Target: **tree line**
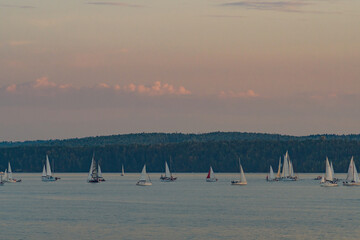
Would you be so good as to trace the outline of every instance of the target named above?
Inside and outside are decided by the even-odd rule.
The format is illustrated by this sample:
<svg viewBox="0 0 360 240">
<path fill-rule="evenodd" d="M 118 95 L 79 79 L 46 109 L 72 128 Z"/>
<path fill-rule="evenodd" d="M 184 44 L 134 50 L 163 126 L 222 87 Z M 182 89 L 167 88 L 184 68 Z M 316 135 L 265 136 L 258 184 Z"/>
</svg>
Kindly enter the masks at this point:
<svg viewBox="0 0 360 240">
<path fill-rule="evenodd" d="M 351 156 L 354 156 L 355 163 L 360 167 L 360 141 L 356 140 L 336 139 L 289 139 L 289 140 L 259 139 L 252 140 L 210 141 L 192 141 L 144 144 L 118 144 L 98 145 L 94 144 L 74 145 L 28 145 L 2 146 L 0 150 L 0 170 L 3 171 L 7 166 L 7 161 L 11 162 L 13 171 L 34 172 L 41 172 L 47 154 L 56 172 L 85 172 L 89 170 L 91 159 L 94 153 L 96 161 L 100 162 L 103 172 L 120 172 L 123 163 L 127 172 L 140 172 L 142 167 L 146 162 L 148 172 L 164 172 L 164 162 L 169 161 L 171 170 L 177 172 L 206 172 L 211 164 L 216 172 L 238 172 L 238 158 L 246 172 L 268 172 L 271 164 L 276 172 L 279 159 L 288 150 L 295 172 L 324 172 L 326 155 L 333 163 L 335 172 L 346 172 Z"/>
</svg>

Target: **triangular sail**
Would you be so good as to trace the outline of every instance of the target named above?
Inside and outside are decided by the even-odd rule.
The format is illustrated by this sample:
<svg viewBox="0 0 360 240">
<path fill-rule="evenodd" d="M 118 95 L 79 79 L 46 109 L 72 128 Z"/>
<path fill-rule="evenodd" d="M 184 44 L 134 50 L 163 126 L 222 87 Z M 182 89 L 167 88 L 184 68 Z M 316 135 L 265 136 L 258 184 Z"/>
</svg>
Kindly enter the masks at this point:
<svg viewBox="0 0 360 240">
<path fill-rule="evenodd" d="M 6 181 L 10 180 L 9 179 L 8 172 L 7 174 L 7 169 L 5 169 L 5 171 L 3 175 L 3 179 Z"/>
<path fill-rule="evenodd" d="M 9 161 L 8 163 L 8 179 L 12 180 L 13 176 L 12 178 L 12 171 L 11 166 Z"/>
<path fill-rule="evenodd" d="M 332 177 L 335 178 L 334 170 L 333 165 L 333 164 L 331 161 L 330 168 L 331 166 Z"/>
<path fill-rule="evenodd" d="M 120 175 L 124 176 L 124 165 L 122 163 L 122 174 Z"/>
<path fill-rule="evenodd" d="M 333 181 L 333 177 L 331 167 L 327 156 L 326 159 L 326 167 L 325 180 L 329 181 Z"/>
<path fill-rule="evenodd" d="M 270 169 L 269 180 L 271 180 L 275 179 L 275 178 L 272 166 L 270 164 Z"/>
<path fill-rule="evenodd" d="M 346 180 L 347 181 L 349 182 L 354 181 L 354 165 L 353 158 L 352 156 L 349 166 Z"/>
<path fill-rule="evenodd" d="M 91 163 L 90 169 L 89 172 L 88 179 L 89 181 L 92 177 L 92 175 L 94 170 L 95 160 L 94 162 L 94 158 L 93 156 Z"/>
<path fill-rule="evenodd" d="M 49 160 L 48 155 L 46 155 L 46 176 L 52 176 L 52 174 Z"/>
<path fill-rule="evenodd" d="M 42 177 L 46 177 L 46 168 L 44 164 L 43 166 Z"/>
<path fill-rule="evenodd" d="M 98 163 L 98 177 L 102 178 L 100 177 L 102 177 L 102 173 L 100 165 Z"/>
<path fill-rule="evenodd" d="M 146 181 L 147 176 L 146 169 L 146 165 L 144 165 L 144 166 L 141 173 L 140 181 Z"/>
<path fill-rule="evenodd" d="M 165 177 L 170 178 L 171 176 L 171 175 L 167 162 L 165 162 Z"/>
<path fill-rule="evenodd" d="M 279 163 L 277 175 L 276 177 L 279 178 L 281 177 L 281 156 L 279 159 Z"/>
<path fill-rule="evenodd" d="M 215 178 L 215 175 L 213 170 L 211 166 L 210 167 L 210 177 L 211 179 Z"/>
<path fill-rule="evenodd" d="M 288 156 L 288 152 L 286 152 L 286 154 L 284 156 L 284 162 L 283 166 L 282 177 L 288 177 L 289 175 L 289 167 Z"/>
<path fill-rule="evenodd" d="M 246 179 L 243 169 L 240 163 L 240 182 L 245 183 L 247 182 Z"/>
<path fill-rule="evenodd" d="M 212 178 L 211 177 L 211 165 L 208 173 L 207 178 L 208 179 Z"/>
</svg>

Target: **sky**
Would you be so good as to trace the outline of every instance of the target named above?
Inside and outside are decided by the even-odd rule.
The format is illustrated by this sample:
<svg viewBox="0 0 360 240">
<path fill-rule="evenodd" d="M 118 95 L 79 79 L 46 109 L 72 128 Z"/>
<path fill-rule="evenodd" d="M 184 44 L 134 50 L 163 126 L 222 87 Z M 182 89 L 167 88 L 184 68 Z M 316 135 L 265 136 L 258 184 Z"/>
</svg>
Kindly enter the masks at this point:
<svg viewBox="0 0 360 240">
<path fill-rule="evenodd" d="M 170 132 L 201 133 L 215 131 L 231 131 L 273 133 L 301 135 L 331 133 L 340 134 L 360 133 L 360 0 L 184 0 L 172 1 L 166 0 L 72 1 L 0 0 L 0 141 L 17 141 L 41 139 L 60 139 L 77 137 L 144 132 Z"/>
</svg>

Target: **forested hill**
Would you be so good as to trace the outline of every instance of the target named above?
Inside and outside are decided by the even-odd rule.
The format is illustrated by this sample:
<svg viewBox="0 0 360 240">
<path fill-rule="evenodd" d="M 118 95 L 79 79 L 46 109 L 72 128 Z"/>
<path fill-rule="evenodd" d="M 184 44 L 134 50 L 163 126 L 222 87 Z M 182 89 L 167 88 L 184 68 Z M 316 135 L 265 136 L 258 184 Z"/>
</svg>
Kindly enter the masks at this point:
<svg viewBox="0 0 360 240">
<path fill-rule="evenodd" d="M 296 172 L 324 172 L 326 155 L 333 161 L 335 172 L 346 172 L 351 156 L 354 156 L 355 163 L 360 167 L 360 139 L 358 135 L 335 136 L 337 135 L 297 137 L 267 134 L 243 133 L 225 133 L 218 132 L 205 134 L 166 134 L 162 133 L 121 135 L 63 140 L 2 143 L 0 150 L 0 170 L 5 170 L 8 161 L 11 161 L 13 170 L 28 172 L 41 172 L 46 153 L 54 164 L 55 172 L 88 172 L 91 158 L 95 152 L 95 159 L 100 162 L 104 172 L 119 172 L 123 163 L 127 172 L 140 172 L 142 167 L 146 162 L 148 172 L 164 172 L 164 162 L 169 161 L 174 172 L 206 172 L 211 164 L 216 172 L 238 172 L 238 166 L 237 162 L 239 157 L 246 172 L 267 172 L 271 163 L 276 172 L 279 158 L 288 150 Z"/>
<path fill-rule="evenodd" d="M 18 142 L 0 142 L 0 147 L 29 146 L 94 146 L 117 145 L 146 144 L 162 144 L 171 143 L 194 142 L 226 141 L 247 140 L 270 141 L 268 140 L 281 141 L 298 140 L 296 141 L 325 139 L 328 140 L 360 140 L 360 134 L 346 135 L 317 135 L 301 136 L 301 137 L 285 135 L 261 133 L 225 132 L 210 132 L 212 133 L 194 134 L 172 133 L 148 133 L 126 134 L 106 136 L 101 136 L 80 138 L 76 138 L 60 140 L 42 140 Z"/>
</svg>

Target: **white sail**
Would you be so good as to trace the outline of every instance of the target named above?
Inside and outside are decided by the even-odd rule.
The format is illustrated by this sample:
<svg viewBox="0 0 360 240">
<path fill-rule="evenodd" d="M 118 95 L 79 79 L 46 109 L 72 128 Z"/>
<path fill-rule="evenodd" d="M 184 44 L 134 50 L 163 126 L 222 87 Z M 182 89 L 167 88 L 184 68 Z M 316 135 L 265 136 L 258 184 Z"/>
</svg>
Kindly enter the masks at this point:
<svg viewBox="0 0 360 240">
<path fill-rule="evenodd" d="M 334 170 L 333 165 L 333 164 L 331 161 L 330 168 L 331 166 L 332 177 L 335 178 Z"/>
<path fill-rule="evenodd" d="M 321 183 L 325 183 L 325 176 L 323 174 L 320 182 Z"/>
<path fill-rule="evenodd" d="M 281 177 L 281 156 L 279 159 L 279 163 L 277 175 L 276 177 L 279 178 Z"/>
<path fill-rule="evenodd" d="M 8 181 L 9 179 L 8 172 L 7 174 L 7 169 L 5 169 L 5 171 L 2 178 L 4 179 L 2 180 Z"/>
<path fill-rule="evenodd" d="M 124 165 L 122 163 L 122 174 L 120 175 L 124 176 Z"/>
<path fill-rule="evenodd" d="M 243 169 L 240 163 L 240 182 L 243 183 L 247 183 Z"/>
<path fill-rule="evenodd" d="M 46 176 L 52 176 L 52 174 L 49 160 L 48 155 L 46 155 Z"/>
<path fill-rule="evenodd" d="M 171 176 L 171 175 L 167 162 L 165 162 L 165 177 L 170 178 Z"/>
<path fill-rule="evenodd" d="M 346 180 L 348 182 L 354 182 L 358 183 L 360 182 L 357 170 L 354 162 L 353 157 L 352 157 L 349 165 L 348 172 Z"/>
<path fill-rule="evenodd" d="M 102 173 L 100 165 L 98 163 L 98 177 L 101 178 L 102 177 Z"/>
<path fill-rule="evenodd" d="M 12 171 L 11 166 L 9 161 L 8 163 L 8 179 L 12 180 L 13 176 L 12 175 Z"/>
<path fill-rule="evenodd" d="M 289 167 L 288 156 L 288 152 L 286 152 L 286 154 L 284 156 L 284 162 L 283 166 L 282 177 L 288 177 L 289 175 Z"/>
<path fill-rule="evenodd" d="M 142 181 L 146 181 L 147 177 L 146 168 L 146 164 L 145 164 L 142 170 L 140 179 L 138 180 Z"/>
<path fill-rule="evenodd" d="M 44 164 L 43 166 L 42 177 L 46 177 L 46 169 Z"/>
<path fill-rule="evenodd" d="M 215 175 L 213 170 L 211 166 L 210 167 L 210 179 L 216 178 L 215 177 Z"/>
<path fill-rule="evenodd" d="M 94 166 L 95 162 L 94 164 L 94 158 L 93 156 L 91 163 L 90 170 L 89 171 L 88 180 L 91 180 Z"/>
<path fill-rule="evenodd" d="M 331 167 L 329 163 L 328 157 L 326 157 L 326 167 L 325 180 L 329 181 L 333 181 L 333 177 Z"/>
<path fill-rule="evenodd" d="M 269 180 L 274 180 L 275 178 L 272 166 L 270 164 L 270 169 Z"/>
</svg>

